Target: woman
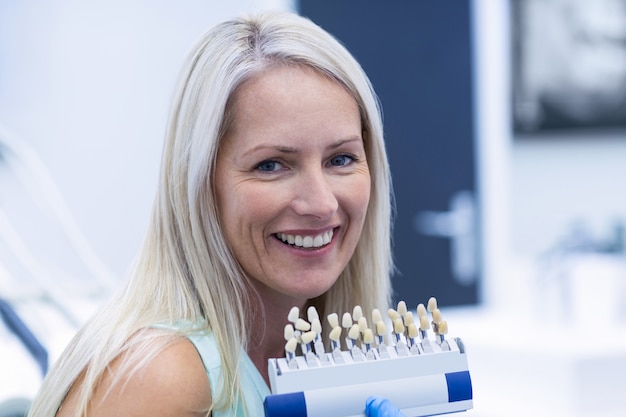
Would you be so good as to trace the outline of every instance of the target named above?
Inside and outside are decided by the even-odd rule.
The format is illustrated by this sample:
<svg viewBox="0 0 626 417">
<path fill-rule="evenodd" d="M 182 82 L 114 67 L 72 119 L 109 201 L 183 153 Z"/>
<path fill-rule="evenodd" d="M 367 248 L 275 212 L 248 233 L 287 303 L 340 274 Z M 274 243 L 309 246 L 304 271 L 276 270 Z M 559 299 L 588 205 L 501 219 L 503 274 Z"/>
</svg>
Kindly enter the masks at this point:
<svg viewBox="0 0 626 417">
<path fill-rule="evenodd" d="M 82 329 L 49 374 L 31 410 L 30 416 L 121 415 L 154 416 L 263 415 L 262 402 L 268 391 L 267 359 L 284 355 L 283 329 L 290 308 L 315 306 L 321 316 L 349 311 L 358 304 L 366 311 L 389 306 L 391 262 L 390 243 L 391 191 L 381 118 L 375 95 L 364 72 L 346 49 L 331 36 L 308 20 L 293 14 L 270 14 L 224 22 L 207 33 L 193 50 L 182 73 L 167 132 L 160 182 L 147 235 L 126 290 Z"/>
</svg>

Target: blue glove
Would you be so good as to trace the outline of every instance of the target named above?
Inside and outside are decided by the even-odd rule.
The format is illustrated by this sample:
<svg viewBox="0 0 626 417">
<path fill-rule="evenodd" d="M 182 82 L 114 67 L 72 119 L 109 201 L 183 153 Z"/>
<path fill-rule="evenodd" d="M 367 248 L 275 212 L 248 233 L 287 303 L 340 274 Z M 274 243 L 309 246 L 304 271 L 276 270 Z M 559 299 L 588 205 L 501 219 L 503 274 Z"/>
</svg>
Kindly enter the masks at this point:
<svg viewBox="0 0 626 417">
<path fill-rule="evenodd" d="M 406 416 L 387 399 L 383 397 L 375 396 L 370 396 L 366 401 L 366 405 L 365 412 L 367 417 L 404 417 Z"/>
</svg>

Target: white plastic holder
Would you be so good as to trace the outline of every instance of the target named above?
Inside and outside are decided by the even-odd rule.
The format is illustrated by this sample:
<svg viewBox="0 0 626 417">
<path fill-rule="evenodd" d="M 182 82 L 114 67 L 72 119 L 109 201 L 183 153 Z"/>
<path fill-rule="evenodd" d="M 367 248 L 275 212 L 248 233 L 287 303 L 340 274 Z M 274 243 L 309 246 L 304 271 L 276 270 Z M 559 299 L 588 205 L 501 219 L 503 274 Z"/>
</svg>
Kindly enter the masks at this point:
<svg viewBox="0 0 626 417">
<path fill-rule="evenodd" d="M 375 395 L 386 397 L 408 417 L 427 416 L 464 411 L 472 408 L 472 385 L 465 352 L 461 340 L 449 338 L 450 351 L 443 351 L 433 342 L 434 352 L 399 357 L 393 349 L 389 349 L 390 357 L 369 361 L 354 362 L 349 352 L 342 351 L 344 364 L 336 363 L 329 353 L 330 366 L 311 368 L 303 357 L 299 356 L 294 359 L 298 362 L 298 369 L 290 369 L 285 358 L 269 359 L 268 366 L 272 394 L 265 398 L 265 417 L 365 417 L 365 405 L 367 397 Z"/>
</svg>

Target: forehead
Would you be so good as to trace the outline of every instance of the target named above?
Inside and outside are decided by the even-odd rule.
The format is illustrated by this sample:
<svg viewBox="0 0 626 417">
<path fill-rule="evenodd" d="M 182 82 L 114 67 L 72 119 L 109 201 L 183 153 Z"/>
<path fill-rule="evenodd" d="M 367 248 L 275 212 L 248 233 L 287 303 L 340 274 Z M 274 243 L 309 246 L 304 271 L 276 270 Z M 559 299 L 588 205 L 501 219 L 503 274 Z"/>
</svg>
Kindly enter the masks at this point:
<svg viewBox="0 0 626 417">
<path fill-rule="evenodd" d="M 230 108 L 228 136 L 236 135 L 252 129 L 257 136 L 264 133 L 279 134 L 283 130 L 293 135 L 296 130 L 318 129 L 321 133 L 325 130 L 337 130 L 337 135 L 349 128 L 351 135 L 361 135 L 361 120 L 359 107 L 355 99 L 341 83 L 310 68 L 295 66 L 281 66 L 269 69 L 242 84 L 234 95 Z"/>
<path fill-rule="evenodd" d="M 254 102 L 265 101 L 271 98 L 283 100 L 288 99 L 298 100 L 303 89 L 310 87 L 317 90 L 318 95 L 330 89 L 340 91 L 348 95 L 353 96 L 348 89 L 336 79 L 321 71 L 305 65 L 280 64 L 271 66 L 249 78 L 240 85 L 233 94 L 234 108 L 250 101 Z M 316 95 L 312 90 L 308 93 Z"/>
</svg>

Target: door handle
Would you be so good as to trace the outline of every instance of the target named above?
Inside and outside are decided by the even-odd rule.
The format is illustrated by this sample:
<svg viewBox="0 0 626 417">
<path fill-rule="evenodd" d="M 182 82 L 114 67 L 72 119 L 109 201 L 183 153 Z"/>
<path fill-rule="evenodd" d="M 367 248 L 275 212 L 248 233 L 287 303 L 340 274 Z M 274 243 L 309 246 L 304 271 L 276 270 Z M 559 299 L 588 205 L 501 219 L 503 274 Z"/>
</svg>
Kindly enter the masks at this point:
<svg viewBox="0 0 626 417">
<path fill-rule="evenodd" d="M 478 266 L 477 221 L 475 200 L 472 192 L 464 190 L 456 193 L 452 196 L 449 206 L 450 210 L 446 212 L 428 211 L 418 212 L 414 217 L 413 225 L 416 231 L 422 235 L 447 238 L 451 239 L 451 255 L 450 259 L 452 275 L 456 282 L 463 285 L 470 285 L 476 281 Z"/>
</svg>

